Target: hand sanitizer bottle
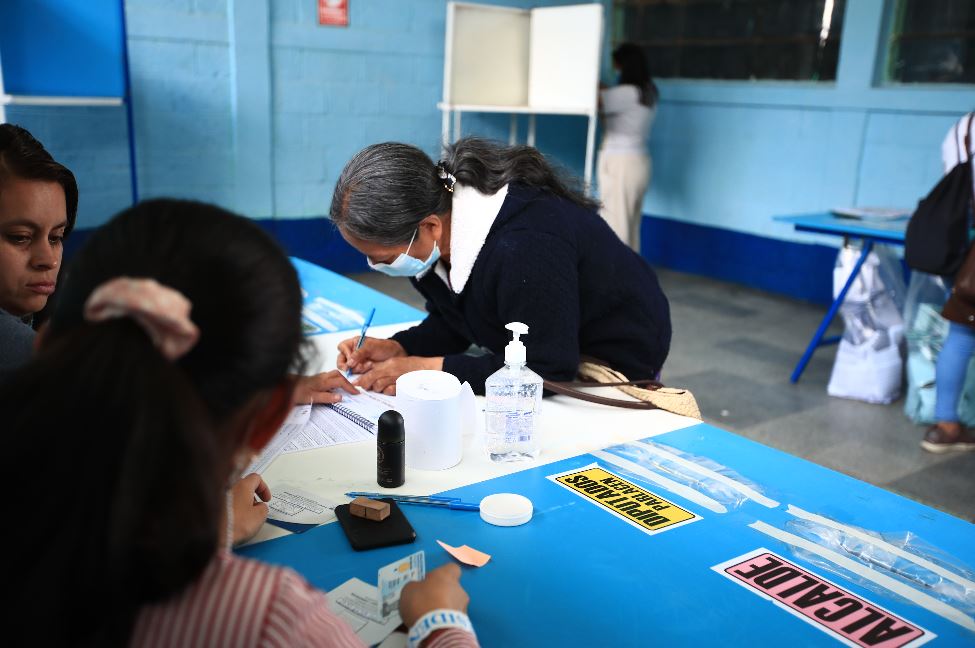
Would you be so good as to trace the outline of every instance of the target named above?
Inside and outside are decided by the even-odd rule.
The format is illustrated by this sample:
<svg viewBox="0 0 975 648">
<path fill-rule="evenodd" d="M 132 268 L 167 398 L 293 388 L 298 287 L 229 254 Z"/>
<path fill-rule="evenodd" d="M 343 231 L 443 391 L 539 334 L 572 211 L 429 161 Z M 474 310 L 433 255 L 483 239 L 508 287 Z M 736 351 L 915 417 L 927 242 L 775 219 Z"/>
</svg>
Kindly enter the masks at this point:
<svg viewBox="0 0 975 648">
<path fill-rule="evenodd" d="M 486 380 L 486 445 L 490 458 L 496 462 L 505 462 L 535 459 L 539 453 L 539 443 L 537 421 L 543 390 L 543 379 L 526 366 L 526 348 L 519 338 L 528 333 L 528 326 L 519 322 L 512 322 L 505 327 L 513 333 L 513 340 L 505 348 L 505 365 Z"/>
</svg>

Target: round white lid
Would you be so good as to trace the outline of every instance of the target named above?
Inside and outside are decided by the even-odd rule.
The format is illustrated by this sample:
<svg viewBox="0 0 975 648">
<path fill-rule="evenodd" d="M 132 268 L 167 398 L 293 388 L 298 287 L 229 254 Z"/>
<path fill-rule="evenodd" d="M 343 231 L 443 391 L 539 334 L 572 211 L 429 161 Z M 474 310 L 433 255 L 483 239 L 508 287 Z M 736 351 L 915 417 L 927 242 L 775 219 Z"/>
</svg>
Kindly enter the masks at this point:
<svg viewBox="0 0 975 648">
<path fill-rule="evenodd" d="M 532 502 L 527 498 L 521 495 L 509 493 L 500 493 L 487 496 L 480 503 L 480 515 L 483 520 L 491 524 L 499 526 L 517 526 L 526 523 L 531 520 L 533 512 Z"/>
</svg>

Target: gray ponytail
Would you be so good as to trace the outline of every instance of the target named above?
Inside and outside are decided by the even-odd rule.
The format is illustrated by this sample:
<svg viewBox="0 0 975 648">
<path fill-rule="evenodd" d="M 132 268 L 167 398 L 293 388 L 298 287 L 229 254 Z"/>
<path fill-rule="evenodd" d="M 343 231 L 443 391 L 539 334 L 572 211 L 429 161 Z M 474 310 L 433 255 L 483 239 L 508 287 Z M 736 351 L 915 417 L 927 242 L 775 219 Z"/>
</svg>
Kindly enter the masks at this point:
<svg viewBox="0 0 975 648">
<path fill-rule="evenodd" d="M 592 209 L 600 207 L 598 202 L 585 196 L 580 182 L 562 169 L 552 164 L 536 148 L 528 146 L 508 146 L 485 139 L 471 137 L 462 139 L 447 147 L 444 158 L 446 168 L 453 173 L 459 183 L 473 187 L 483 194 L 493 194 L 506 184 L 515 182 L 543 189 L 578 205 Z"/>
<path fill-rule="evenodd" d="M 372 145 L 357 153 L 345 167 L 336 185 L 330 209 L 330 217 L 334 224 L 356 238 L 384 245 L 399 245 L 410 240 L 421 220 L 432 214 L 447 215 L 451 210 L 452 183 L 441 178 L 441 169 L 455 177 L 458 183 L 472 187 L 485 194 L 493 194 L 506 184 L 516 182 L 543 189 L 583 207 L 598 209 L 598 202 L 585 196 L 577 180 L 569 180 L 566 174 L 549 163 L 536 149 L 526 146 L 508 146 L 478 138 L 465 138 L 447 147 L 442 162 L 435 164 L 422 150 L 409 145 L 390 142 Z"/>
</svg>

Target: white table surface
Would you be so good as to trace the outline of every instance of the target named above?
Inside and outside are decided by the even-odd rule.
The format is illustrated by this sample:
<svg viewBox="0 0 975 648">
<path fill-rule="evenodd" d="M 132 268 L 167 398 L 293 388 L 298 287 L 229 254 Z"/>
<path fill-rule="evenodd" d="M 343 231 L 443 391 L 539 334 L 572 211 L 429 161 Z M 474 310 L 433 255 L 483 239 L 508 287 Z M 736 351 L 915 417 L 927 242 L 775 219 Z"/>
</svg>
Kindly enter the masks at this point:
<svg viewBox="0 0 975 648">
<path fill-rule="evenodd" d="M 554 396 L 543 401 L 539 422 L 541 430 L 541 454 L 536 460 L 510 463 L 495 463 L 489 459 L 481 444 L 484 425 L 484 397 L 477 397 L 476 429 L 464 431 L 464 455 L 459 465 L 445 471 L 424 471 L 407 468 L 405 485 L 397 489 L 384 489 L 377 486 L 375 441 L 367 441 L 281 455 L 268 467 L 263 476 L 273 493 L 275 486 L 287 484 L 305 490 L 338 504 L 350 501 L 344 494 L 352 490 L 425 495 L 456 488 L 558 461 L 616 444 L 649 437 L 697 424 L 698 420 L 658 410 L 633 410 L 594 404 L 563 396 Z M 308 373 L 314 373 L 335 366 L 337 344 L 358 332 L 342 332 L 309 338 L 319 354 L 309 362 Z M 251 542 L 260 542 L 289 534 L 280 528 L 266 524 Z M 368 332 L 371 337 L 387 337 L 413 323 L 375 327 Z M 592 391 L 616 398 L 629 399 L 625 394 L 612 388 L 599 388 Z"/>
</svg>

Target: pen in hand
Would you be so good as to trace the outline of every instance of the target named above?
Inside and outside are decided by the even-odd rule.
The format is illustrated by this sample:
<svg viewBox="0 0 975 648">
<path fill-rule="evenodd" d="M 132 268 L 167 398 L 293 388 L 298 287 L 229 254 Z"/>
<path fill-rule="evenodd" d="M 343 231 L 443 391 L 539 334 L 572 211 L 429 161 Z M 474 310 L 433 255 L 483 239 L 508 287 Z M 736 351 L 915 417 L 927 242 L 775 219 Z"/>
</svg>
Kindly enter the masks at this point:
<svg viewBox="0 0 975 648">
<path fill-rule="evenodd" d="M 376 309 L 372 308 L 362 327 L 359 338 L 350 356 L 347 360 L 347 362 L 351 362 L 351 355 L 354 355 L 363 345 L 368 329 L 370 326 L 376 311 Z M 349 364 L 345 373 L 347 379 L 351 377 L 352 373 L 352 369 L 351 364 Z"/>
</svg>

